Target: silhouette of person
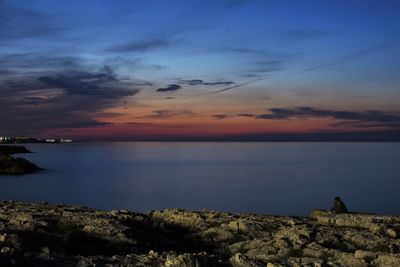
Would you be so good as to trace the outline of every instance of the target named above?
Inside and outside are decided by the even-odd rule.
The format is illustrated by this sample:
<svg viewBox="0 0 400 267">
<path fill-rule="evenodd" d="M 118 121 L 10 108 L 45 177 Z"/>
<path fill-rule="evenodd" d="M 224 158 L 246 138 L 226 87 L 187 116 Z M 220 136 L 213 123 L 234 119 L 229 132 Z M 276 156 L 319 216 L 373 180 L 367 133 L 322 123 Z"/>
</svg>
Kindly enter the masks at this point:
<svg viewBox="0 0 400 267">
<path fill-rule="evenodd" d="M 331 207 L 331 211 L 338 213 L 348 213 L 348 211 L 346 205 L 341 201 L 340 197 L 336 196 L 334 200 L 334 204 L 332 208 Z"/>
</svg>

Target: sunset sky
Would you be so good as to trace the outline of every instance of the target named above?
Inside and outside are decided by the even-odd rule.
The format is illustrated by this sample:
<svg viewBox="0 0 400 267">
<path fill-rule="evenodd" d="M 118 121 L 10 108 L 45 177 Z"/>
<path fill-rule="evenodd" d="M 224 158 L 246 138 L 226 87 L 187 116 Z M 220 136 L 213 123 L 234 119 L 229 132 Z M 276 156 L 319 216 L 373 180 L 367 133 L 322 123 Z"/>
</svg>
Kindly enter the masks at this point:
<svg viewBox="0 0 400 267">
<path fill-rule="evenodd" d="M 400 135 L 400 1 L 394 0 L 277 1 L 273 0 L 193 0 L 182 1 L 162 0 L 94 0 L 90 1 L 18 0 L 0 0 L 0 135 L 26 135 L 38 137 L 61 137 L 88 140 L 182 140 L 210 138 L 251 140 L 271 136 L 309 134 L 359 134 Z"/>
</svg>

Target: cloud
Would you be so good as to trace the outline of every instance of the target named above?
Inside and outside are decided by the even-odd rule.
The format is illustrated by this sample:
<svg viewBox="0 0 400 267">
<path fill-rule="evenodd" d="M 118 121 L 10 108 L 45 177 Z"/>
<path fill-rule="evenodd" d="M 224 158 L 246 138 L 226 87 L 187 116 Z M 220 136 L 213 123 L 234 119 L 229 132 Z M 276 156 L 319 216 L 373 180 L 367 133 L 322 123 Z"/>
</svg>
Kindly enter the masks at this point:
<svg viewBox="0 0 400 267">
<path fill-rule="evenodd" d="M 189 80 L 180 79 L 178 80 L 180 84 L 184 84 L 194 86 L 200 85 L 209 86 L 226 86 L 230 85 L 235 84 L 235 82 L 229 81 L 223 81 L 211 82 L 207 82 L 203 80 L 199 79 L 195 79 Z"/>
<path fill-rule="evenodd" d="M 89 95 L 99 98 L 106 98 L 110 99 L 133 95 L 137 93 L 139 89 L 118 88 L 117 86 L 118 78 L 109 67 L 104 67 L 104 71 L 97 73 L 79 72 L 68 74 L 58 74 L 54 76 L 42 76 L 37 79 L 49 87 L 60 88 L 70 95 Z M 112 84 L 114 87 L 107 86 L 107 84 Z"/>
<path fill-rule="evenodd" d="M 216 94 L 220 93 L 237 88 L 243 86 L 251 84 L 265 79 L 266 78 L 258 78 L 256 79 L 239 84 L 237 84 L 233 86 L 227 87 L 210 93 L 212 94 Z"/>
<path fill-rule="evenodd" d="M 178 81 L 182 84 L 192 85 L 190 86 L 203 85 L 204 83 L 204 81 L 199 79 L 195 79 L 191 80 L 180 80 Z"/>
<path fill-rule="evenodd" d="M 0 55 L 0 62 L 2 63 L 2 67 L 7 70 L 8 74 L 12 74 L 16 72 L 24 72 L 43 71 L 43 69 L 54 71 L 74 71 L 83 69 L 81 62 L 78 58 L 66 55 L 57 55 L 49 53 L 44 55 L 42 54 L 32 53 L 26 52 L 28 53 L 14 53 L 4 54 Z"/>
<path fill-rule="evenodd" d="M 151 71 L 157 70 L 157 71 L 166 69 L 169 67 L 165 65 L 164 65 L 149 63 L 145 58 L 141 57 L 133 57 L 133 55 L 125 55 L 127 54 L 122 55 L 118 54 L 120 55 L 106 57 L 104 61 L 106 65 L 109 65 L 117 68 L 122 66 L 126 68 L 128 68 L 132 71 L 137 70 L 153 70 Z"/>
<path fill-rule="evenodd" d="M 227 86 L 230 85 L 235 84 L 235 82 L 227 81 L 221 81 L 219 82 L 205 82 L 204 85 L 213 86 L 218 86 L 223 85 Z"/>
<path fill-rule="evenodd" d="M 134 122 L 126 122 L 121 124 L 128 125 L 155 125 L 151 123 Z"/>
<path fill-rule="evenodd" d="M 160 92 L 174 92 L 181 89 L 181 86 L 176 84 L 171 84 L 166 87 L 164 88 L 159 88 L 155 91 Z"/>
<path fill-rule="evenodd" d="M 313 71 L 324 68 L 341 64 L 349 62 L 363 57 L 381 50 L 383 50 L 393 46 L 395 44 L 391 43 L 384 43 L 382 44 L 376 45 L 365 49 L 354 52 L 354 53 L 343 56 L 333 61 L 308 68 L 305 69 L 301 72 L 308 72 Z"/>
<path fill-rule="evenodd" d="M 228 116 L 227 115 L 217 114 L 216 115 L 212 115 L 212 117 L 218 120 L 222 120 L 228 118 Z"/>
<path fill-rule="evenodd" d="M 84 71 L 46 72 L 36 73 L 26 73 L 22 76 L 15 72 L 5 80 L 0 80 L 0 93 L 8 97 L 0 99 L 0 122 L 0 131 L 12 135 L 41 135 L 50 130 L 58 130 L 75 128 L 98 127 L 112 124 L 98 119 L 102 117 L 118 116 L 120 114 L 105 114 L 103 110 L 121 105 L 127 97 L 136 95 L 140 91 L 126 81 L 121 79 L 110 67 L 105 67 L 96 72 Z"/>
<path fill-rule="evenodd" d="M 342 122 L 335 123 L 331 126 L 335 126 L 335 127 L 339 126 L 343 126 L 347 127 L 348 126 L 353 127 L 355 126 L 361 128 L 374 128 L 378 127 L 382 128 L 389 128 L 400 129 L 400 121 L 390 122 L 381 122 L 383 123 L 377 122 L 372 122 L 354 121 L 340 121 Z"/>
<path fill-rule="evenodd" d="M 282 68 L 283 63 L 287 61 L 286 59 L 275 59 L 273 60 L 262 60 L 254 62 L 254 67 L 248 70 L 248 72 L 249 72 L 254 75 L 254 74 L 258 75 L 273 72 L 283 70 L 283 66 Z"/>
<path fill-rule="evenodd" d="M 258 78 L 249 81 L 238 84 L 234 83 L 232 83 L 236 85 L 226 87 L 215 91 L 203 93 L 195 94 L 197 95 L 192 95 L 186 98 L 190 98 L 195 97 L 208 95 L 217 94 L 237 88 L 243 86 L 248 85 L 254 83 L 258 81 L 264 80 L 267 78 Z"/>
<path fill-rule="evenodd" d="M 256 116 L 253 114 L 245 113 L 241 113 L 236 116 L 241 117 L 246 117 L 251 118 Z"/>
<path fill-rule="evenodd" d="M 247 47 L 237 47 L 225 46 L 223 47 L 219 47 L 219 49 L 217 50 L 228 52 L 242 54 L 251 54 L 259 55 L 263 54 L 263 55 L 271 53 L 270 52 L 269 50 L 265 50 L 253 48 Z"/>
<path fill-rule="evenodd" d="M 106 51 L 119 53 L 136 52 L 144 52 L 155 49 L 169 47 L 171 42 L 167 39 L 157 38 L 156 39 L 152 39 L 136 41 L 132 42 L 122 45 L 112 47 L 107 49 Z"/>
<path fill-rule="evenodd" d="M 164 109 L 162 110 L 154 110 L 152 113 L 152 114 L 136 118 L 146 118 L 165 119 L 175 117 L 191 117 L 195 115 L 195 113 L 190 110 L 186 109 L 178 110 L 172 110 Z"/>
<path fill-rule="evenodd" d="M 380 127 L 385 126 L 395 128 L 399 126 L 400 122 L 400 115 L 395 113 L 391 113 L 374 110 L 360 111 L 346 111 L 336 110 L 320 109 L 309 107 L 297 107 L 293 108 L 272 108 L 267 110 L 271 113 L 256 115 L 255 118 L 258 119 L 285 120 L 293 118 L 332 118 L 338 120 L 344 120 L 341 124 L 364 127 Z"/>
</svg>

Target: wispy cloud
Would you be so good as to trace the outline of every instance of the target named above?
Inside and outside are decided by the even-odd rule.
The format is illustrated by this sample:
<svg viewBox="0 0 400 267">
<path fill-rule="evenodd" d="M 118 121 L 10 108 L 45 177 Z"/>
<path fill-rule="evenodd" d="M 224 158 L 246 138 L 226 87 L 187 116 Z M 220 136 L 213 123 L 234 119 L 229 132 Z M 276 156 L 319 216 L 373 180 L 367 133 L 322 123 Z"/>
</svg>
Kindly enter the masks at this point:
<svg viewBox="0 0 400 267">
<path fill-rule="evenodd" d="M 200 85 L 209 86 L 226 86 L 230 85 L 235 84 L 235 82 L 229 81 L 225 81 L 207 82 L 206 81 L 199 79 L 192 79 L 190 80 L 180 79 L 177 81 L 181 84 L 189 85 L 194 86 Z"/>
<path fill-rule="evenodd" d="M 287 61 L 287 59 L 274 59 L 272 60 L 260 60 L 253 63 L 254 67 L 253 67 L 247 71 L 247 72 L 251 74 L 262 75 L 264 74 L 278 71 L 283 70 L 283 63 Z"/>
<path fill-rule="evenodd" d="M 195 97 L 204 96 L 210 95 L 217 94 L 227 91 L 243 86 L 247 85 L 263 80 L 267 79 L 265 78 L 259 78 L 255 79 L 245 82 L 226 87 L 215 91 L 202 93 L 197 94 L 186 97 L 187 98 L 191 98 Z"/>
<path fill-rule="evenodd" d="M 106 49 L 106 51 L 119 53 L 136 52 L 143 52 L 155 49 L 164 48 L 168 47 L 171 45 L 171 41 L 169 39 L 159 38 L 156 38 L 152 39 L 135 41 L 121 45 L 119 45 Z"/>
<path fill-rule="evenodd" d="M 8 74 L 12 75 L 13 73 L 20 72 L 28 73 L 35 72 L 39 72 L 44 70 L 59 71 L 74 71 L 83 69 L 82 65 L 81 60 L 75 57 L 66 55 L 60 55 L 49 53 L 45 54 L 29 52 L 24 53 L 6 53 L 0 54 L 0 60 L 2 67 L 7 69 Z"/>
<path fill-rule="evenodd" d="M 196 114 L 192 111 L 187 109 L 178 110 L 174 110 L 165 109 L 161 110 L 156 110 L 152 111 L 152 114 L 144 116 L 140 116 L 136 118 L 144 118 L 163 119 L 168 119 L 174 117 L 191 117 L 195 115 Z"/>
<path fill-rule="evenodd" d="M 259 78 L 249 81 L 234 85 L 234 86 L 227 87 L 213 92 L 210 93 L 212 94 L 216 94 L 231 90 L 236 88 L 248 85 L 265 79 L 266 78 Z"/>
<path fill-rule="evenodd" d="M 222 120 L 228 118 L 228 116 L 227 115 L 219 114 L 214 114 L 216 115 L 212 115 L 212 117 L 218 120 Z"/>
<path fill-rule="evenodd" d="M 335 60 L 308 68 L 305 69 L 301 72 L 307 72 L 314 71 L 320 69 L 345 63 L 356 60 L 363 57 L 381 50 L 383 50 L 391 47 L 394 46 L 394 43 L 384 43 L 382 44 L 377 45 L 361 50 L 357 51 L 353 53 L 340 57 Z"/>
<path fill-rule="evenodd" d="M 104 67 L 104 71 L 97 73 L 79 72 L 68 74 L 59 74 L 52 76 L 42 76 L 37 79 L 48 87 L 57 88 L 62 88 L 66 94 L 75 95 L 90 95 L 99 98 L 106 98 L 110 99 L 133 95 L 137 93 L 139 89 L 131 89 L 118 87 L 118 78 L 114 72 L 108 67 Z M 110 82 L 113 87 L 107 86 Z"/>
<path fill-rule="evenodd" d="M 162 88 L 159 88 L 155 91 L 160 92 L 174 92 L 181 89 L 181 86 L 176 84 L 171 84 L 166 87 Z"/>
<path fill-rule="evenodd" d="M 293 118 L 332 118 L 338 120 L 342 120 L 345 122 L 340 122 L 341 125 L 348 125 L 362 127 L 380 127 L 384 126 L 389 127 L 398 127 L 400 124 L 400 115 L 396 113 L 390 113 L 376 110 L 358 111 L 347 111 L 337 110 L 321 109 L 309 107 L 297 107 L 293 108 L 274 108 L 268 109 L 269 113 L 254 115 L 254 118 L 259 119 L 282 120 L 287 120 Z"/>
<path fill-rule="evenodd" d="M 246 113 L 241 113 L 237 115 L 239 117 L 243 117 L 252 118 L 256 116 L 254 114 Z"/>
</svg>

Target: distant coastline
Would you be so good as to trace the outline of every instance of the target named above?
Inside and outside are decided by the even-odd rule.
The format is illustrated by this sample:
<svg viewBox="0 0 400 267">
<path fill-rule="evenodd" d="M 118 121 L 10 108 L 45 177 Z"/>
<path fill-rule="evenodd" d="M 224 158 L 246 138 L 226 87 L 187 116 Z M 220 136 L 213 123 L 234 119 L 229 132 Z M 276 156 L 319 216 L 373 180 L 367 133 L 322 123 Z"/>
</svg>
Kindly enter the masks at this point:
<svg viewBox="0 0 400 267">
<path fill-rule="evenodd" d="M 0 144 L 20 144 L 39 143 L 50 143 L 48 144 L 57 143 L 73 143 L 72 139 L 56 138 L 44 138 L 24 137 L 26 136 L 18 137 L 0 136 Z"/>
<path fill-rule="evenodd" d="M 93 141 L 97 142 L 106 141 L 120 141 L 143 142 L 400 142 L 400 131 L 397 130 L 385 131 L 371 131 L 349 132 L 321 132 L 299 133 L 257 133 L 233 135 L 209 136 L 180 136 L 168 135 L 146 136 L 118 136 L 114 137 L 110 136 L 106 137 L 96 137 L 96 136 L 89 138 L 82 137 L 79 141 Z"/>
<path fill-rule="evenodd" d="M 74 140 L 67 138 L 41 138 L 21 136 L 14 137 L 8 136 L 0 136 L 0 144 L 30 144 L 34 143 L 49 144 L 54 144 L 84 142 L 165 142 L 400 142 L 400 130 L 386 130 L 384 131 L 371 131 L 349 132 L 320 132 L 298 133 L 258 133 L 231 135 L 211 136 L 188 136 L 162 135 L 140 136 L 109 136 L 105 137 L 99 136 L 95 136 L 81 137 Z"/>
</svg>

